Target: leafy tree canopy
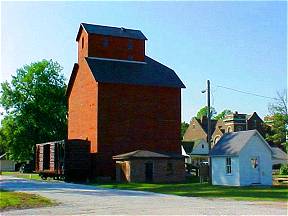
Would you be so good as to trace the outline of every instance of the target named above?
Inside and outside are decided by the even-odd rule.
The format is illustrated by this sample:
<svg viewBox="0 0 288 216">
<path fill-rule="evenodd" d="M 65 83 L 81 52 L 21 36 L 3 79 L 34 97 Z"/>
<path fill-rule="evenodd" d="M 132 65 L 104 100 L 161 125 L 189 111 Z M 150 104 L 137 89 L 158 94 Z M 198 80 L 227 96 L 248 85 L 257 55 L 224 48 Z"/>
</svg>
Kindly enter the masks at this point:
<svg viewBox="0 0 288 216">
<path fill-rule="evenodd" d="M 62 139 L 66 138 L 67 130 L 66 116 L 67 112 L 65 95 L 66 87 L 64 76 L 61 72 L 62 68 L 57 62 L 44 60 L 26 65 L 16 71 L 16 76 L 12 76 L 12 81 L 1 83 L 1 88 L 0 105 L 5 109 L 6 115 L 1 123 L 0 134 L 1 150 L 5 149 L 8 153 L 11 159 L 18 161 L 23 161 L 30 160 L 33 156 L 35 144 L 49 141 Z"/>
<path fill-rule="evenodd" d="M 224 119 L 225 116 L 228 115 L 232 114 L 234 112 L 230 111 L 232 110 L 226 109 L 224 110 L 213 118 L 216 120 Z"/>
<path fill-rule="evenodd" d="M 189 126 L 189 124 L 184 121 L 184 122 L 181 123 L 181 139 L 182 139 L 186 131 Z"/>
<path fill-rule="evenodd" d="M 200 119 L 204 116 L 206 116 L 207 118 L 208 114 L 207 116 L 208 112 L 208 107 L 206 106 L 204 107 L 202 107 L 197 113 L 196 117 L 199 119 Z M 215 109 L 216 108 L 211 107 L 210 110 L 210 115 L 212 119 L 217 113 Z"/>
<path fill-rule="evenodd" d="M 288 148 L 287 136 L 288 132 L 288 122 L 287 101 L 287 90 L 284 90 L 283 93 L 277 93 L 277 98 L 276 98 L 274 103 L 270 104 L 268 108 L 271 116 L 272 116 L 272 126 L 271 128 L 272 132 L 269 136 L 268 134 L 267 140 L 272 142 L 277 145 L 282 145 L 286 148 L 286 152 Z"/>
</svg>

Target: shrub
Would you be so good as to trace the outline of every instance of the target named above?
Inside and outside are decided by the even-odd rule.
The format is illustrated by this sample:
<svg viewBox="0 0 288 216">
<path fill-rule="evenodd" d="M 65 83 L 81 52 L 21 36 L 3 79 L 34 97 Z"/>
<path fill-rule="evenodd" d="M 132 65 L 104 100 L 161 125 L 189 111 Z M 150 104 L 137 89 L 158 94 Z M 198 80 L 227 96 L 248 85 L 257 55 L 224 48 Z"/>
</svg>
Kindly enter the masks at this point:
<svg viewBox="0 0 288 216">
<path fill-rule="evenodd" d="M 288 175 L 288 165 L 286 164 L 287 165 L 282 165 L 280 169 L 280 175 Z"/>
</svg>

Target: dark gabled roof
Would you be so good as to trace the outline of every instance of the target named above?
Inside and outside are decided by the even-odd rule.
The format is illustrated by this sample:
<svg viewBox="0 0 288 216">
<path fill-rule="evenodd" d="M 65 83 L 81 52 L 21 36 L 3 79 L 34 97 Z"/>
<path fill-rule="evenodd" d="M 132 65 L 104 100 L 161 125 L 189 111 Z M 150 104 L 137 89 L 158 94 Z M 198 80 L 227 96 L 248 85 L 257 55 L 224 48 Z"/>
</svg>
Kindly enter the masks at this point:
<svg viewBox="0 0 288 216">
<path fill-rule="evenodd" d="M 104 83 L 125 84 L 143 85 L 150 86 L 172 87 L 179 88 L 186 88 L 182 82 L 177 75 L 173 70 L 169 68 L 146 56 L 145 58 L 145 62 L 125 61 L 120 60 L 104 59 L 92 57 L 86 57 L 86 60 L 90 69 L 93 74 L 96 81 Z"/>
<path fill-rule="evenodd" d="M 220 139 L 214 146 L 211 150 L 210 156 L 223 156 L 227 155 L 232 156 L 238 156 L 241 150 L 248 142 L 254 135 L 259 135 L 261 138 L 261 136 L 257 130 L 249 130 L 247 131 L 241 131 L 237 132 L 225 133 Z M 263 138 L 264 142 L 266 141 Z"/>
<path fill-rule="evenodd" d="M 191 154 L 193 150 L 195 143 L 195 141 L 182 141 L 182 143 L 181 144 L 184 149 L 186 153 L 187 154 Z"/>
<path fill-rule="evenodd" d="M 147 39 L 143 33 L 139 30 L 128 29 L 121 27 L 122 28 L 106 26 L 90 24 L 85 23 L 81 23 L 80 26 L 76 39 L 78 42 L 80 34 L 82 28 L 83 29 L 89 34 L 95 34 L 109 36 L 121 37 L 135 39 L 143 40 L 147 40 Z"/>
<path fill-rule="evenodd" d="M 121 154 L 114 156 L 113 157 L 114 160 L 124 160 L 128 159 L 145 158 L 179 158 L 179 159 L 184 157 L 183 156 L 179 154 L 160 153 L 156 152 L 155 152 L 144 150 L 137 150 L 135 151 L 123 154 Z"/>
<path fill-rule="evenodd" d="M 196 118 L 199 123 L 202 127 L 207 134 L 208 132 L 208 119 L 206 118 L 203 120 L 202 121 Z M 217 120 L 215 120 L 211 119 L 211 134 L 213 134 L 216 128 Z"/>
</svg>

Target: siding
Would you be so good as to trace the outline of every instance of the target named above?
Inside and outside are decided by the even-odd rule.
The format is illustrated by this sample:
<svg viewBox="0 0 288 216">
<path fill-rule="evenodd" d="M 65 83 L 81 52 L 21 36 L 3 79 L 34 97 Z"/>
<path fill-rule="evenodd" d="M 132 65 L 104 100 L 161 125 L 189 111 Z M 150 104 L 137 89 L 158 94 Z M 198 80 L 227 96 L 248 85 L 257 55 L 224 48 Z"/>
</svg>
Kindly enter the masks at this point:
<svg viewBox="0 0 288 216">
<path fill-rule="evenodd" d="M 250 185 L 253 183 L 252 174 L 253 168 L 252 168 L 250 159 L 254 156 L 258 156 L 260 161 L 259 163 L 260 169 L 260 183 L 263 185 L 272 185 L 272 159 L 271 152 L 270 150 L 258 135 L 251 138 L 251 139 L 244 147 L 241 151 L 239 156 L 240 160 L 239 159 L 240 167 L 240 179 L 241 185 Z"/>
<path fill-rule="evenodd" d="M 231 167 L 232 173 L 230 174 L 226 174 L 226 157 L 212 157 L 212 184 L 215 185 L 223 185 L 240 186 L 239 166 L 239 158 L 237 157 L 231 157 Z"/>
<path fill-rule="evenodd" d="M 5 171 L 15 171 L 15 165 L 16 163 L 14 161 L 10 160 L 0 160 L 0 172 Z"/>
<path fill-rule="evenodd" d="M 193 149 L 192 154 L 201 155 L 208 155 L 209 151 L 208 143 L 204 140 L 201 140 Z M 203 149 L 202 147 L 203 144 Z"/>
</svg>

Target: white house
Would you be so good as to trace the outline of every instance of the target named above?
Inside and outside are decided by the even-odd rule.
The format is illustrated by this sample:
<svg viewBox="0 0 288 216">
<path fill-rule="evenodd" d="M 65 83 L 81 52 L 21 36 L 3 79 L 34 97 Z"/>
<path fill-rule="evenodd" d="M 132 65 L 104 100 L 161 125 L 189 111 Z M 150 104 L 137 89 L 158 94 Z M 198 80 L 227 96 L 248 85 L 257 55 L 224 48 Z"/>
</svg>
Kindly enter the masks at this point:
<svg viewBox="0 0 288 216">
<path fill-rule="evenodd" d="M 257 130 L 249 130 L 247 131 L 233 132 L 224 134 L 212 149 L 210 154 L 212 159 L 212 184 L 215 185 L 244 186 L 251 185 L 272 185 L 272 150 L 268 143 L 264 139 Z"/>
<path fill-rule="evenodd" d="M 207 162 L 208 162 L 208 157 L 209 149 L 208 144 L 204 139 L 200 139 L 198 140 L 187 142 L 186 141 L 185 146 L 184 148 L 182 144 L 182 155 L 186 156 L 186 155 L 190 156 L 186 158 L 185 162 L 193 165 L 197 167 L 199 167 L 200 163 Z"/>
</svg>

